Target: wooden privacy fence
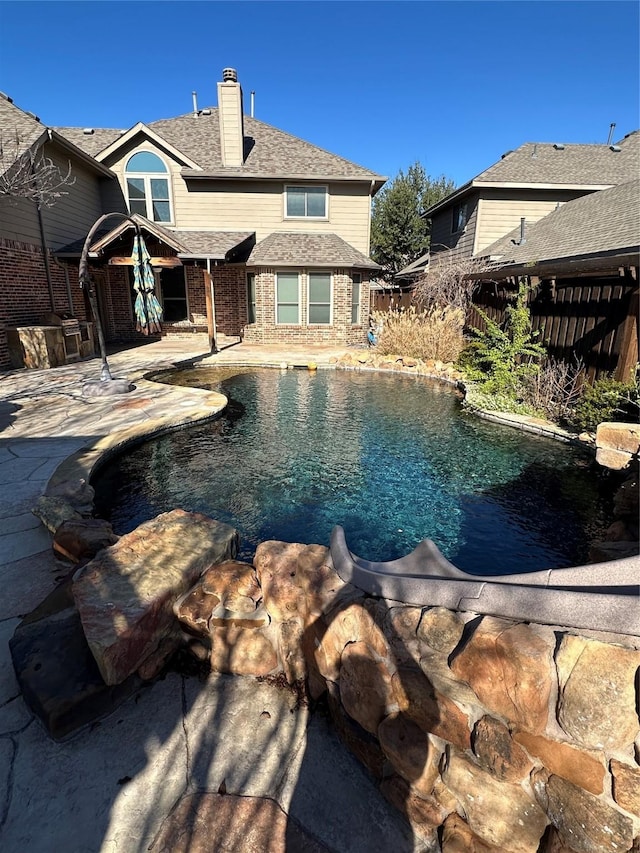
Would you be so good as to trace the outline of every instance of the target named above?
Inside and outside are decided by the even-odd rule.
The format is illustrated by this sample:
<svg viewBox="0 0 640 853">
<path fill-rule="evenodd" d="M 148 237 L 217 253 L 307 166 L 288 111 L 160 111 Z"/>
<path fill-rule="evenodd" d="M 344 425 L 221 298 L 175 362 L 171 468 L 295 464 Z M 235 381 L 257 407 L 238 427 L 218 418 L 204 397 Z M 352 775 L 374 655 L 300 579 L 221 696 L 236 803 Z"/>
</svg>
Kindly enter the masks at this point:
<svg viewBox="0 0 640 853">
<path fill-rule="evenodd" d="M 395 291 L 371 290 L 371 311 L 388 311 L 392 309 L 403 308 L 408 308 L 412 302 L 413 291 Z"/>
<path fill-rule="evenodd" d="M 554 358 L 569 362 L 580 358 L 591 381 L 609 374 L 622 381 L 628 380 L 638 359 L 638 283 L 629 272 L 622 276 L 568 278 L 542 282 L 530 291 L 529 298 L 533 329 L 542 331 L 541 338 Z M 482 281 L 474 294 L 473 301 L 496 323 L 504 321 L 506 308 L 515 295 L 514 286 L 506 281 Z M 468 326 L 484 330 L 484 321 L 476 309 L 472 308 L 468 317 Z"/>
</svg>

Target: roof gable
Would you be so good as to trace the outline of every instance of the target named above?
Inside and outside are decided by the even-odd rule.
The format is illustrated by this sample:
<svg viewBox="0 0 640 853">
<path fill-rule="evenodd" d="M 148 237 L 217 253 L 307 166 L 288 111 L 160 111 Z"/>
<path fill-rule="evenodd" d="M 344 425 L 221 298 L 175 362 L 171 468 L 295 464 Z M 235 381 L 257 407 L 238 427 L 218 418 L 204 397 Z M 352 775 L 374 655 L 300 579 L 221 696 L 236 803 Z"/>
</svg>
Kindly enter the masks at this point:
<svg viewBox="0 0 640 853">
<path fill-rule="evenodd" d="M 127 146 L 136 136 L 141 135 L 152 141 L 156 145 L 165 149 L 177 160 L 181 162 L 186 167 L 199 170 L 200 166 L 184 153 L 142 122 L 139 122 L 116 139 L 104 149 L 94 156 L 100 162 L 104 162 L 119 151 L 123 147 Z"/>
</svg>

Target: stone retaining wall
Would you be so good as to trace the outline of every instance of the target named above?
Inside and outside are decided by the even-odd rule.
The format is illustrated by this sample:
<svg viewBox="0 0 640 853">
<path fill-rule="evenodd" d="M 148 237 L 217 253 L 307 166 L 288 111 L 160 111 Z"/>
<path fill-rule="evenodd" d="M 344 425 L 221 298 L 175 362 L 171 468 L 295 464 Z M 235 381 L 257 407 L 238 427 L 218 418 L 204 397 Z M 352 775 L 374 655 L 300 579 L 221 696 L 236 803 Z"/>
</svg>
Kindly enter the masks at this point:
<svg viewBox="0 0 640 853">
<path fill-rule="evenodd" d="M 629 851 L 640 836 L 640 726 L 637 713 L 636 681 L 640 658 L 637 643 L 621 635 L 581 635 L 575 631 L 431 607 L 415 607 L 368 596 L 341 580 L 333 568 L 328 548 L 268 541 L 258 547 L 253 566 L 232 561 L 209 569 L 194 588 L 176 603 L 174 612 L 190 636 L 190 650 L 218 671 L 277 679 L 315 700 L 326 694 L 335 725 L 346 744 L 376 777 L 385 796 L 404 813 L 417 836 L 445 851 L 504 851 L 508 853 Z"/>
</svg>

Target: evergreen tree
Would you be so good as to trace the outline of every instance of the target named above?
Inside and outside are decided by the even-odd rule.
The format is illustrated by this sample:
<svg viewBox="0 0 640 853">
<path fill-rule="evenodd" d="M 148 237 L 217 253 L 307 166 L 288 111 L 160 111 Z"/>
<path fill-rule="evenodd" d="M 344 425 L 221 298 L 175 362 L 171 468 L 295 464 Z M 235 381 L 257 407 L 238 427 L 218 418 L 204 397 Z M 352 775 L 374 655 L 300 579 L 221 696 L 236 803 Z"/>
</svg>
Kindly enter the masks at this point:
<svg viewBox="0 0 640 853">
<path fill-rule="evenodd" d="M 372 210 L 371 257 L 383 267 L 383 277 L 390 281 L 396 273 L 425 253 L 429 245 L 429 223 L 419 214 L 452 192 L 455 187 L 454 182 L 442 176 L 436 179 L 429 176 L 417 160 L 406 172 L 402 171 L 374 197 Z"/>
</svg>

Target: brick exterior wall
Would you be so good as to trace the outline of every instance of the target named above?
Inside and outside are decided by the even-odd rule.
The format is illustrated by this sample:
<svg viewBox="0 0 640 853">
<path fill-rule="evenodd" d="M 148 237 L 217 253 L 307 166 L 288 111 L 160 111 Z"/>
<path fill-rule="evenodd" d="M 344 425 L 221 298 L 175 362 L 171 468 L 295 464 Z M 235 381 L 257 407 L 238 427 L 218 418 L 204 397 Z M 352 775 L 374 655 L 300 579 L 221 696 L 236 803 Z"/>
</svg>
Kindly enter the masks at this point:
<svg viewBox="0 0 640 853">
<path fill-rule="evenodd" d="M 8 326 L 38 324 L 46 313 L 71 314 L 79 320 L 87 320 L 88 314 L 84 294 L 78 283 L 78 270 L 76 265 L 59 262 L 49 253 L 49 263 L 54 301 L 52 307 L 47 281 L 44 259 L 41 246 L 0 238 L 0 370 L 10 369 L 6 332 Z M 73 305 L 69 305 L 66 274 L 68 274 Z"/>
<path fill-rule="evenodd" d="M 214 287 L 216 320 L 216 328 L 219 333 L 230 336 L 241 336 L 247 321 L 246 268 L 242 265 L 226 265 L 228 266 L 213 267 L 211 273 Z"/>
<path fill-rule="evenodd" d="M 247 300 L 246 267 L 232 264 L 211 268 L 214 287 L 217 332 L 224 335 L 239 336 L 252 343 L 323 343 L 347 345 L 366 343 L 369 282 L 363 274 L 360 300 L 361 324 L 351 325 L 352 278 L 350 270 L 332 270 L 333 294 L 333 321 L 331 326 L 307 325 L 307 270 L 300 269 L 301 280 L 300 325 L 275 324 L 275 269 L 256 269 L 256 323 L 247 325 Z M 0 238 L 0 371 L 10 367 L 6 335 L 7 326 L 39 323 L 43 315 L 52 310 L 41 247 Z M 106 341 L 149 341 L 147 337 L 136 331 L 128 266 L 90 265 L 96 285 Z M 80 320 L 91 319 L 86 297 L 79 285 L 77 262 L 59 262 L 49 254 L 55 313 L 71 313 Z M 190 321 L 201 329 L 206 327 L 204 267 L 186 263 L 184 270 Z M 68 275 L 72 298 L 72 312 L 69 305 L 66 275 Z M 167 247 L 152 246 L 157 255 Z"/>
<path fill-rule="evenodd" d="M 360 324 L 351 324 L 352 292 L 351 270 L 338 269 L 332 271 L 333 321 L 331 325 L 309 325 L 307 319 L 308 278 L 305 269 L 300 269 L 300 325 L 275 324 L 275 269 L 258 269 L 256 273 L 256 323 L 245 326 L 244 340 L 254 343 L 290 343 L 294 344 L 319 343 L 348 345 L 366 343 L 367 322 L 370 284 L 368 278 L 362 277 L 360 296 Z M 244 299 L 246 312 L 246 287 L 244 287 Z"/>
</svg>

